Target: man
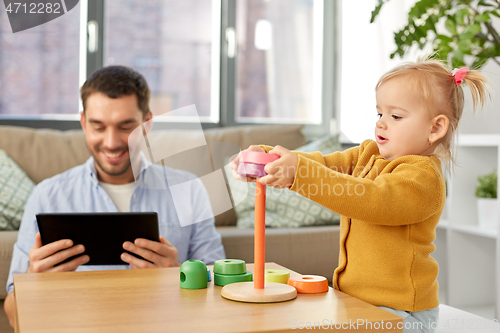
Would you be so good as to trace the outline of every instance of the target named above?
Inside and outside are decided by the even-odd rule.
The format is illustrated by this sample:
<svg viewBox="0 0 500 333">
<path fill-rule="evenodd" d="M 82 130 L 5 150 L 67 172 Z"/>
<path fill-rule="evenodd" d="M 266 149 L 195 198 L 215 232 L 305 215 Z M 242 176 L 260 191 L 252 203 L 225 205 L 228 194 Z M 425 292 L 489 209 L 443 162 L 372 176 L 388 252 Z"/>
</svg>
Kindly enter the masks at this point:
<svg viewBox="0 0 500 333">
<path fill-rule="evenodd" d="M 86 163 L 43 181 L 37 185 L 27 203 L 14 250 L 7 285 L 8 295 L 3 306 L 12 326 L 14 322 L 15 303 L 13 295 L 13 273 L 49 272 L 160 267 L 180 266 L 180 262 L 190 259 L 199 259 L 208 264 L 225 257 L 220 235 L 215 230 L 213 217 L 181 228 L 168 185 L 161 189 L 151 187 L 151 182 L 170 179 L 181 181 L 194 179 L 192 174 L 151 164 L 142 155 L 129 152 L 129 136 L 133 130 L 152 119 L 149 104 L 150 91 L 144 78 L 132 69 L 121 66 L 110 66 L 97 71 L 81 87 L 81 96 L 84 110 L 81 114 L 81 124 L 91 156 Z M 121 258 L 124 262 L 124 266 L 81 266 L 89 261 L 88 255 L 83 255 L 61 265 L 57 264 L 72 256 L 83 253 L 84 247 L 69 240 L 60 240 L 43 246 L 38 231 L 35 215 L 39 213 L 72 212 L 113 212 L 118 211 L 129 212 L 154 211 L 158 213 L 160 233 L 160 243 L 138 238 L 134 243 L 124 242 L 123 248 L 138 255 L 146 260 L 123 253 Z M 193 222 L 200 221 L 200 217 L 213 216 L 208 196 L 200 180 L 192 182 L 184 194 L 188 200 L 184 202 L 183 213 L 188 211 Z M 133 170 L 143 170 L 135 180 Z"/>
</svg>

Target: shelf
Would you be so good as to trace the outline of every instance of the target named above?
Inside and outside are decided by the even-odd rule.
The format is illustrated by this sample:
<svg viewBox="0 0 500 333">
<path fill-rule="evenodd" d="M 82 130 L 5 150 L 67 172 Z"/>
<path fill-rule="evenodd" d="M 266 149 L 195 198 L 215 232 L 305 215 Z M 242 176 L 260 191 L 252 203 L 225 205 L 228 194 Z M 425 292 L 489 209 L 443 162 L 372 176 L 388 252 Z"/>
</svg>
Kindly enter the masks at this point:
<svg viewBox="0 0 500 333">
<path fill-rule="evenodd" d="M 479 236 L 495 239 L 498 235 L 498 231 L 481 228 L 477 226 L 462 225 L 458 225 L 450 224 L 448 220 L 443 219 L 438 222 L 437 228 L 447 230 L 445 229 L 450 229 L 459 232 Z"/>
<path fill-rule="evenodd" d="M 498 232 L 495 230 L 490 230 L 481 228 L 477 226 L 459 225 L 448 224 L 451 230 L 473 235 L 486 237 L 494 239 L 496 239 Z"/>
<path fill-rule="evenodd" d="M 437 228 L 446 229 L 448 228 L 449 224 L 448 220 L 446 219 L 441 219 L 438 224 L 437 227 Z"/>
<path fill-rule="evenodd" d="M 500 135 L 494 134 L 464 134 L 458 136 L 458 145 L 464 147 L 486 147 L 490 146 L 492 147 L 496 147 L 500 146 Z"/>
<path fill-rule="evenodd" d="M 495 306 L 496 305 L 492 304 L 491 305 L 477 306 L 472 306 L 462 307 L 461 310 L 465 311 L 490 320 L 494 320 L 495 318 Z"/>
<path fill-rule="evenodd" d="M 494 320 L 495 318 L 495 305 L 493 304 L 486 304 L 488 305 L 474 306 L 465 306 L 459 307 L 459 309 L 476 315 L 487 319 Z M 440 286 L 439 293 L 439 299 L 441 304 L 443 304 L 448 305 L 447 298 L 447 291 Z"/>
<path fill-rule="evenodd" d="M 489 319 L 500 318 L 500 242 L 496 241 L 500 235 L 500 231 L 479 227 L 477 201 L 475 194 L 478 177 L 495 170 L 499 173 L 500 167 L 500 134 L 467 134 L 458 136 L 458 144 L 455 154 L 456 166 L 447 179 L 447 196 L 444 211 L 436 229 L 435 250 L 432 254 L 440 266 L 438 281 L 440 288 L 440 299 L 443 303 Z"/>
</svg>

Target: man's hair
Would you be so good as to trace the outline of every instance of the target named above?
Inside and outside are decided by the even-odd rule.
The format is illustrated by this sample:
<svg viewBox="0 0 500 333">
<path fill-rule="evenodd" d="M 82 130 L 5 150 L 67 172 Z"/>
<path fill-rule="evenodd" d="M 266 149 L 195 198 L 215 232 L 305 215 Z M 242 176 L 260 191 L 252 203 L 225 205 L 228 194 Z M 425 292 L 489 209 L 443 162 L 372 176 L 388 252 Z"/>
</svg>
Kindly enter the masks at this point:
<svg viewBox="0 0 500 333">
<path fill-rule="evenodd" d="M 123 66 L 108 66 L 95 71 L 86 81 L 81 88 L 80 92 L 83 105 L 83 111 L 85 112 L 87 99 L 92 93 L 99 92 L 106 94 L 109 97 L 114 99 L 122 96 L 126 96 L 134 94 L 137 96 L 138 104 L 139 109 L 142 111 L 144 118 L 149 113 L 149 107 L 150 91 L 146 81 L 142 75 L 133 69 Z"/>
</svg>

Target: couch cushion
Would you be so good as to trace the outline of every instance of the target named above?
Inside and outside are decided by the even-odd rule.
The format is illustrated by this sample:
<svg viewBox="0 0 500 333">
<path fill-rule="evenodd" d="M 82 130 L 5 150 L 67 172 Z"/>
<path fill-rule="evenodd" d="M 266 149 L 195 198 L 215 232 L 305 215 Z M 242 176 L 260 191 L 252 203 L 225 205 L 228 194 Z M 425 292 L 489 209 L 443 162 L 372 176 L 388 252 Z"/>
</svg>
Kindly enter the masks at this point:
<svg viewBox="0 0 500 333">
<path fill-rule="evenodd" d="M 5 151 L 0 149 L 0 231 L 9 230 L 18 230 L 22 219 L 24 208 L 29 197 L 35 186 L 33 182 L 19 166 L 9 157 Z"/>
<path fill-rule="evenodd" d="M 18 231 L 2 231 L 0 234 L 0 299 L 4 299 L 6 295 L 6 286 L 8 278 L 12 256 L 13 251 L 13 247 L 17 239 Z"/>
<path fill-rule="evenodd" d="M 53 176 L 85 162 L 90 156 L 85 143 L 83 131 L 79 130 L 63 131 L 44 129 L 34 129 L 21 127 L 7 126 L 0 126 L 0 149 L 4 149 L 7 153 L 27 174 L 36 184 L 45 179 Z"/>
</svg>

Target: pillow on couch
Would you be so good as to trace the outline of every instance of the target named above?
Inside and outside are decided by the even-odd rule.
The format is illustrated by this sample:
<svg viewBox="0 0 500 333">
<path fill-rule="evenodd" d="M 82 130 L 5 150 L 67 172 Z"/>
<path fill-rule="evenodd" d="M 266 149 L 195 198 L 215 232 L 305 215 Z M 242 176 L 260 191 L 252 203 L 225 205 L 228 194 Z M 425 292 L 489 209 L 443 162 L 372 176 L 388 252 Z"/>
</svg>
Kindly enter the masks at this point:
<svg viewBox="0 0 500 333">
<path fill-rule="evenodd" d="M 288 189 L 279 189 L 271 187 L 267 187 L 266 192 L 266 227 L 281 228 L 339 224 L 340 215 Z M 226 165 L 225 170 L 233 202 L 238 202 L 235 206 L 235 211 L 237 218 L 237 226 L 241 228 L 253 228 L 254 224 L 255 192 L 256 183 L 247 183 L 234 179 L 230 168 Z M 325 155 L 340 150 L 340 146 L 337 135 L 319 139 L 294 150 L 298 151 L 309 152 L 319 151 Z"/>
<path fill-rule="evenodd" d="M 30 179 L 22 169 L 10 158 L 4 150 L 0 150 L 0 230 L 18 230 L 20 225 L 26 203 L 35 186 L 34 182 Z"/>
</svg>

